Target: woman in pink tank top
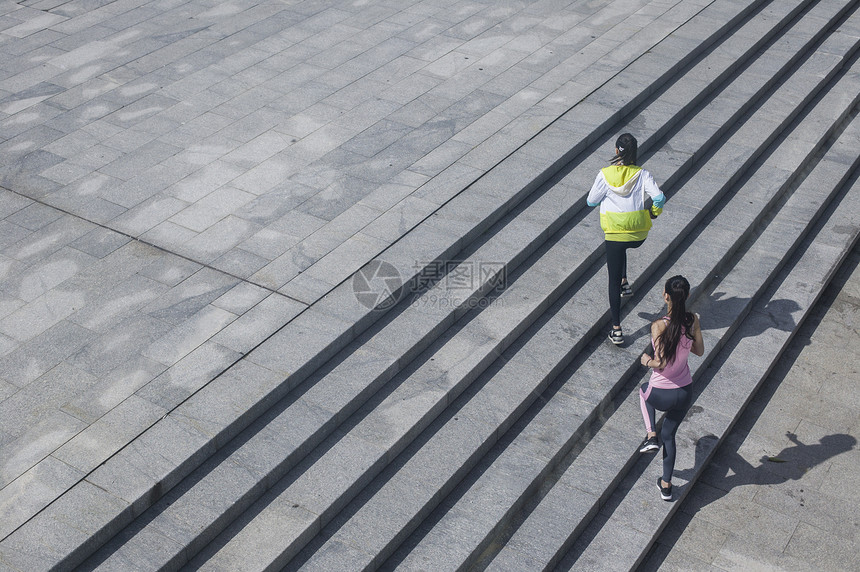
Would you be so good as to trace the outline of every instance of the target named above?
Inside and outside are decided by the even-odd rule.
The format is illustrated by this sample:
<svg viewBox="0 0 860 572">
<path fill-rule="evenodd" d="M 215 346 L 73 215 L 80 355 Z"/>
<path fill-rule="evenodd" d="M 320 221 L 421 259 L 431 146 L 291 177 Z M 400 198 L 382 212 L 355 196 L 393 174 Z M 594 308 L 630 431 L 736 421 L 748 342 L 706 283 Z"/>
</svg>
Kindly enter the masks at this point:
<svg viewBox="0 0 860 572">
<path fill-rule="evenodd" d="M 656 480 L 664 500 L 672 500 L 671 478 L 673 473 L 676 453 L 675 436 L 680 422 L 684 417 L 692 401 L 691 383 L 692 379 L 687 359 L 690 353 L 700 356 L 704 354 L 704 345 L 698 317 L 685 309 L 690 287 L 689 282 L 681 275 L 667 279 L 663 296 L 668 308 L 667 315 L 651 324 L 652 346 L 654 350 L 654 357 L 645 352 L 641 357 L 641 364 L 652 369 L 650 380 L 640 388 L 640 405 L 647 432 L 645 439 L 640 447 L 640 452 L 654 452 L 660 448 L 655 429 L 655 410 L 665 411 L 660 437 L 663 447 L 663 475 Z"/>
</svg>

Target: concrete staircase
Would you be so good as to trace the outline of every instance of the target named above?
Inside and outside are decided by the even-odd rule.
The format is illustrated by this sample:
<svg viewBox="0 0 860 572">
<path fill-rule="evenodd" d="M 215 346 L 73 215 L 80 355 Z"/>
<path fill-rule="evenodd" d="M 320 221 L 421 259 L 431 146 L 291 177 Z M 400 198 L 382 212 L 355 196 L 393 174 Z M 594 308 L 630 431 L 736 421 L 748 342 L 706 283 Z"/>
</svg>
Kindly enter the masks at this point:
<svg viewBox="0 0 860 572">
<path fill-rule="evenodd" d="M 197 569 L 256 570 L 635 569 L 857 239 L 860 77 L 860 1 L 777 1 L 700 2 L 704 8 L 553 123 L 379 256 L 396 287 L 367 307 L 355 297 L 356 281 L 344 282 L 180 406 L 0 543 L 6 563 L 34 568 L 33 543 L 53 548 L 37 555 L 40 568 L 99 570 Z M 661 459 L 635 453 L 643 431 L 636 390 L 648 377 L 637 358 L 648 343 L 648 325 L 661 309 L 660 289 L 667 276 L 682 272 L 694 286 L 692 308 L 701 314 L 707 353 L 691 363 L 698 396 L 680 433 L 674 503 L 660 501 L 653 482 Z M 636 294 L 624 307 L 625 346 L 615 348 L 604 339 L 609 325 L 601 231 L 584 198 L 597 170 L 606 163 L 617 134 L 632 131 L 640 140 L 640 159 L 670 199 L 644 246 L 630 253 L 630 274 Z M 77 535 L 59 534 L 57 524 L 75 515 Z"/>
</svg>

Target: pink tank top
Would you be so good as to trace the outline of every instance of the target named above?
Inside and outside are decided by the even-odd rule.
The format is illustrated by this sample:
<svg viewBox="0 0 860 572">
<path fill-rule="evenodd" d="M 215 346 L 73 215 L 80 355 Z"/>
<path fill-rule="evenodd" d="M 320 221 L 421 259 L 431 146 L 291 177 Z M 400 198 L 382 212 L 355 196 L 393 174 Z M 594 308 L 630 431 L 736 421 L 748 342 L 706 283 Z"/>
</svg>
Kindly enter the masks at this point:
<svg viewBox="0 0 860 572">
<path fill-rule="evenodd" d="M 677 347 L 675 357 L 664 369 L 654 369 L 649 380 L 651 387 L 662 389 L 672 389 L 689 385 L 692 381 L 691 374 L 688 363 L 688 357 L 694 341 L 685 335 L 685 330 L 682 330 L 682 334 Z M 669 318 L 666 316 L 662 318 L 668 322 Z M 652 349 L 655 341 L 652 337 Z"/>
</svg>

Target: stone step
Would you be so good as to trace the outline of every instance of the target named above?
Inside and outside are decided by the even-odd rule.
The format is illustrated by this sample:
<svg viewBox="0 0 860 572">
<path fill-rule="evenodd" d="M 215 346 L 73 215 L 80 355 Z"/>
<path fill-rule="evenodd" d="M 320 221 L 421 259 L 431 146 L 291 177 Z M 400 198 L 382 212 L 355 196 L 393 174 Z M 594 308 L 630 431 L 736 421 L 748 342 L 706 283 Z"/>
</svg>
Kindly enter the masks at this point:
<svg viewBox="0 0 860 572">
<path fill-rule="evenodd" d="M 524 501 L 553 465 L 553 461 L 563 455 L 583 429 L 575 420 L 591 418 L 598 414 L 600 405 L 590 416 L 576 410 L 576 400 L 570 400 L 571 393 L 584 402 L 590 397 L 583 390 L 595 376 L 623 379 L 630 367 L 623 363 L 614 368 L 609 366 L 617 352 L 616 348 L 598 348 L 592 358 L 579 366 L 586 374 L 577 375 L 572 389 L 554 405 L 552 400 L 545 406 L 536 406 L 537 413 L 524 415 L 530 422 L 513 440 L 511 455 L 489 453 L 487 457 L 493 460 L 479 466 L 475 479 L 466 478 L 467 486 L 454 491 L 451 496 L 458 499 L 453 506 L 443 503 L 440 513 L 429 518 L 433 526 L 423 526 L 395 558 L 406 570 L 426 565 L 430 562 L 462 565 L 477 557 L 517 504 Z M 755 221 L 744 212 L 751 209 L 758 213 L 760 200 L 774 201 L 773 190 L 770 196 L 756 196 L 757 206 L 751 207 L 745 197 L 741 197 L 708 223 L 713 228 L 699 236 L 703 240 L 694 253 L 686 253 L 694 262 L 685 261 L 678 264 L 690 276 L 690 267 L 727 254 L 722 250 L 735 230 L 739 234 L 737 242 L 742 242 L 746 234 L 740 234 L 741 222 L 753 225 Z M 761 181 L 750 180 L 747 184 L 765 189 L 779 186 L 772 173 L 764 173 Z M 694 283 L 708 280 L 711 268 L 695 268 Z M 563 423 L 557 420 L 563 416 L 574 418 Z M 514 467 L 519 479 L 509 478 Z M 583 294 L 581 290 L 576 296 L 579 301 Z M 633 363 L 639 354 L 630 356 Z M 549 449 L 553 441 L 558 448 Z"/>
<path fill-rule="evenodd" d="M 284 410 L 272 426 L 263 430 L 263 423 L 256 423 L 251 430 L 255 437 L 255 446 L 265 445 L 268 457 L 263 459 L 258 456 L 253 461 L 255 477 L 266 481 L 262 487 L 254 480 L 236 477 L 237 469 L 228 463 L 221 470 L 213 469 L 218 463 L 214 461 L 206 463 L 200 472 L 210 474 L 212 483 L 237 482 L 237 490 L 224 492 L 224 486 L 216 486 L 219 504 L 226 513 L 234 514 L 239 511 L 241 506 L 268 486 L 275 479 L 278 472 L 282 473 L 304 454 L 357 406 L 355 401 L 348 402 L 348 406 L 339 410 L 331 417 L 326 417 L 328 407 L 314 407 L 320 402 L 330 405 L 330 397 L 343 398 L 342 389 L 346 383 L 341 374 L 335 378 L 337 392 L 320 391 L 318 400 L 290 400 L 289 407 Z M 164 528 L 154 533 L 150 530 L 140 534 L 141 538 L 153 543 L 153 538 L 160 538 L 166 547 L 156 553 L 167 562 L 181 561 L 194 545 L 206 542 L 212 533 L 212 525 L 216 528 L 223 521 L 228 520 L 217 510 L 202 516 L 211 520 L 202 527 L 198 521 L 190 522 L 177 517 L 184 511 L 192 512 L 199 516 L 201 512 L 195 509 L 201 498 L 214 499 L 213 493 L 201 491 L 202 487 L 191 494 L 185 496 L 183 501 L 177 502 L 180 490 L 164 499 L 161 505 L 174 507 L 173 514 L 164 516 L 162 520 L 168 522 L 169 534 L 164 534 Z M 273 438 L 274 428 L 281 428 L 283 421 L 304 413 L 307 419 L 308 401 L 311 401 L 311 423 L 296 429 L 292 423 L 290 427 L 294 439 Z M 356 362 L 366 367 L 369 362 L 378 367 L 380 363 L 372 363 L 379 354 L 369 355 L 365 351 L 344 371 L 354 371 Z M 397 369 L 390 360 L 378 376 L 379 383 L 383 383 Z M 377 386 L 370 384 L 359 388 L 355 388 L 365 399 Z M 428 322 L 434 331 L 445 325 L 444 320 L 435 317 Z M 199 409 L 213 410 L 215 404 L 203 400 Z M 407 362 L 408 353 L 397 357 L 396 362 Z M 376 345 L 387 349 L 390 344 L 377 341 Z M 419 345 L 415 345 L 405 351 L 417 352 Z M 134 553 L 136 549 L 130 545 L 125 552 Z M 550 222 L 548 227 L 559 226 L 558 222 Z M 394 336 L 391 340 L 398 343 L 400 336 Z M 277 448 L 272 446 L 273 441 L 280 444 Z M 545 228 L 540 231 L 545 235 L 549 231 Z M 155 511 L 162 515 L 161 510 L 156 506 Z M 182 542 L 176 542 L 174 538 L 180 538 Z M 493 248 L 498 250 L 495 242 Z M 451 311 L 449 315 L 457 315 Z"/>
<path fill-rule="evenodd" d="M 283 491 L 283 497 L 280 503 L 275 503 L 278 507 L 269 509 L 262 517 L 258 515 L 257 524 L 251 525 L 247 528 L 255 530 L 254 535 L 246 534 L 249 542 L 256 542 L 260 529 L 265 529 L 268 527 L 264 523 L 266 519 L 277 518 L 285 506 L 289 504 L 297 504 L 295 501 L 295 495 L 301 495 L 303 490 L 306 491 L 311 488 L 311 484 L 295 484 L 299 481 L 292 481 L 287 490 Z M 307 480 L 314 483 L 318 482 L 322 475 L 332 472 L 333 466 L 321 463 L 317 468 L 313 470 Z M 369 461 L 365 463 L 354 463 L 359 467 L 365 467 L 372 466 L 375 470 L 379 470 L 374 461 Z M 232 559 L 228 556 L 224 556 L 227 567 L 238 565 L 237 561 Z M 279 566 L 284 556 L 275 556 Z M 231 554 L 235 557 L 238 554 L 243 553 L 241 549 Z M 273 546 L 273 544 L 265 541 L 261 544 L 268 546 Z M 353 482 L 362 482 L 362 477 L 360 477 Z M 256 545 L 255 550 L 259 551 L 260 547 Z M 272 498 L 267 498 L 265 502 L 269 502 Z M 233 532 L 228 532 L 228 536 L 232 536 Z M 255 540 L 250 540 L 252 535 Z M 595 304 L 602 304 L 600 301 Z M 602 298 L 601 294 L 598 298 Z M 259 552 L 256 553 L 260 556 Z"/>
<path fill-rule="evenodd" d="M 17 530 L 8 542 L 0 542 L 0 552 L 21 555 L 24 550 L 28 562 L 72 564 L 79 561 L 164 495 L 309 376 L 385 314 L 379 311 L 385 300 L 372 309 L 356 303 L 350 282 L 346 280 L 215 379 L 175 380 L 169 376 L 148 391 L 166 401 L 170 413 L 151 426 L 125 448 L 94 467 L 93 472 L 59 497 L 49 499 L 10 529 Z M 478 181 L 438 178 L 419 191 L 444 205 L 384 253 L 386 260 L 394 265 L 407 285 L 438 261 L 449 259 L 502 218 L 559 168 L 558 156 L 535 153 L 537 142 L 528 142 L 529 153 L 519 149 Z M 737 21 L 758 8 L 764 2 L 730 2 L 715 13 L 710 2 L 679 2 L 677 14 L 702 14 L 691 21 L 699 27 L 693 39 L 682 42 L 689 48 L 649 62 L 654 77 L 647 79 L 655 85 L 672 74 L 673 70 L 696 58 Z M 570 148 L 571 132 L 554 125 L 546 130 L 565 134 L 567 156 L 576 156 L 594 142 L 583 139 Z M 574 85 L 572 93 L 591 92 L 615 74 L 611 67 L 596 83 L 587 82 Z M 662 41 L 663 30 L 659 34 L 637 35 L 642 51 Z M 616 108 L 587 114 L 588 120 L 603 117 L 604 131 L 612 125 L 606 121 L 620 110 Z M 71 527 L 67 512 L 78 514 L 78 506 L 90 507 L 85 519 L 75 517 L 77 528 Z M 486 197 L 479 202 L 463 196 L 484 189 Z M 49 537 L 56 530 L 57 539 L 42 545 L 31 540 Z M 679 23 L 655 25 L 656 31 Z M 415 267 L 416 261 L 428 262 L 427 267 Z M 634 108 L 631 100 L 621 111 Z"/>
<path fill-rule="evenodd" d="M 840 265 L 856 243 L 860 230 L 856 218 L 848 214 L 860 208 L 860 185 L 855 178 L 849 191 L 824 207 L 833 212 L 815 236 L 809 237 L 800 245 L 796 259 L 770 286 L 771 293 L 756 304 L 728 342 L 728 346 L 699 380 L 702 389 L 696 399 L 694 411 L 680 435 L 677 466 L 681 474 L 673 484 L 673 502 L 667 503 L 657 498 L 654 479 L 662 471 L 659 457 L 640 459 L 560 563 L 559 570 L 604 570 L 635 569 L 644 559 L 649 549 L 705 467 L 783 351 Z M 856 124 L 849 142 L 842 150 L 841 160 L 856 154 L 853 149 L 859 133 Z M 720 283 L 720 288 L 732 292 L 744 285 Z M 860 162 L 855 160 L 845 178 L 857 172 Z M 768 305 L 791 309 L 775 315 Z M 772 237 L 771 244 L 778 244 L 781 240 Z M 787 224 L 781 234 L 793 228 Z"/>
<path fill-rule="evenodd" d="M 749 379 L 763 379 L 802 319 L 783 329 L 784 324 L 762 323 L 766 312 L 762 310 L 774 296 L 759 296 L 763 291 L 787 284 L 780 265 L 822 250 L 828 253 L 803 290 L 778 300 L 790 302 L 792 319 L 804 315 L 856 239 L 857 223 L 845 225 L 846 215 L 859 199 L 857 182 L 845 199 L 845 184 L 860 164 L 853 147 L 860 130 L 860 120 L 855 118 L 772 219 L 767 216 L 768 226 L 749 238 L 754 242 L 725 277 L 709 287 L 693 308 L 702 316 L 706 337 L 706 357 L 690 361 L 698 387 L 705 387 L 694 406 L 689 425 L 679 433 L 684 453 L 679 453 L 676 468 L 692 466 L 695 453 L 695 477 L 723 435 L 715 430 L 727 419 L 735 420 L 758 385 Z M 642 436 L 637 387 L 649 379 L 646 372 L 617 409 L 512 534 L 488 568 L 503 571 L 526 565 L 531 569 L 551 569 L 562 559 L 561 569 L 633 569 L 643 557 L 654 537 L 659 533 L 677 502 L 665 503 L 657 497 L 654 476 L 661 472 L 661 456 L 643 458 L 635 451 Z M 756 353 L 736 353 L 738 335 L 746 344 L 751 321 L 759 328 L 752 343 Z M 735 377 L 715 372 L 710 362 L 727 364 L 728 358 L 739 371 Z M 674 490 L 678 500 L 689 489 L 689 470 L 683 470 Z M 811 238 L 802 238 L 823 214 L 826 229 Z M 676 265 L 668 274 L 684 270 L 683 265 Z M 840 87 L 857 90 L 856 74 L 852 85 Z M 856 116 L 856 97 L 850 110 Z M 700 234 L 696 242 L 709 238 Z M 707 328 L 708 320 L 717 327 Z M 705 397 L 713 392 L 717 399 Z"/>
</svg>

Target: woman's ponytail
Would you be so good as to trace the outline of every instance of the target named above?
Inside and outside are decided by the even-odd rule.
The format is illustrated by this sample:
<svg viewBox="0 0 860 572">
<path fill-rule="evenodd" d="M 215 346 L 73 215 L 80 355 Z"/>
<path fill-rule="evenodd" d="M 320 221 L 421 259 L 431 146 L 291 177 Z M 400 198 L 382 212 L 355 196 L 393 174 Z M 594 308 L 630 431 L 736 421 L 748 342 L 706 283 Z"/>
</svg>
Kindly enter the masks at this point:
<svg viewBox="0 0 860 572">
<path fill-rule="evenodd" d="M 693 322 L 693 314 L 686 311 L 686 302 L 689 295 L 690 287 L 689 282 L 681 275 L 671 277 L 666 281 L 664 292 L 668 294 L 671 302 L 671 309 L 669 323 L 665 330 L 658 336 L 657 341 L 660 348 L 660 356 L 664 364 L 668 365 L 674 360 L 678 344 L 683 334 L 693 340 L 692 328 Z"/>
</svg>

